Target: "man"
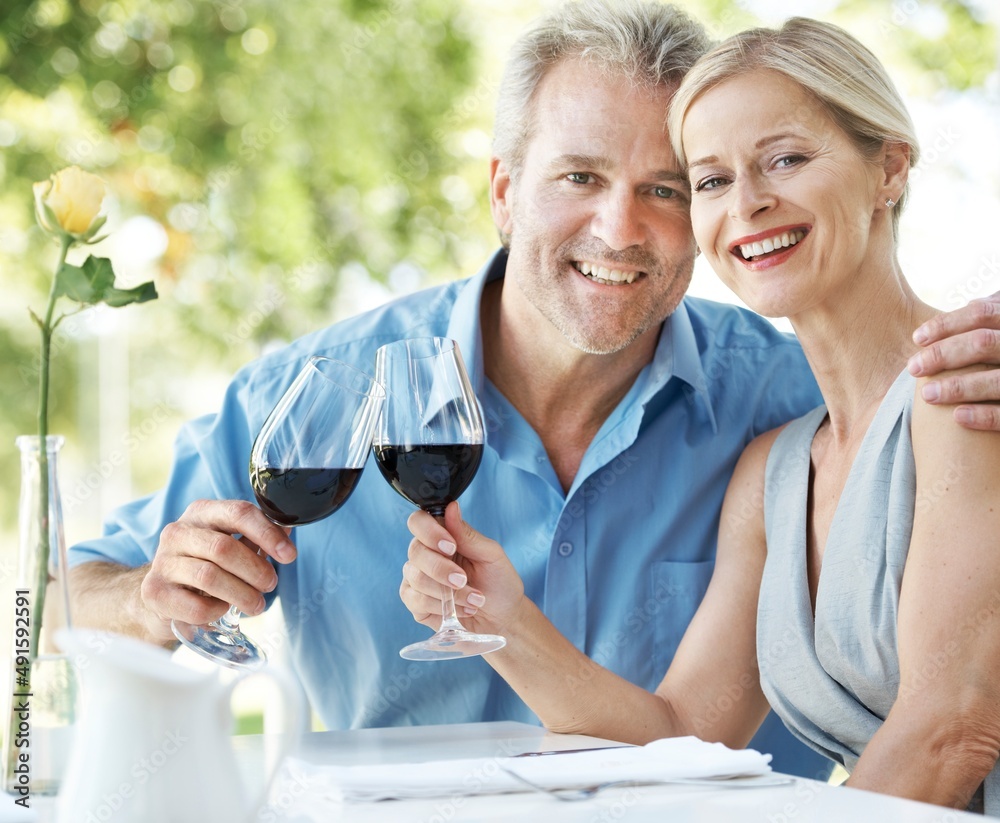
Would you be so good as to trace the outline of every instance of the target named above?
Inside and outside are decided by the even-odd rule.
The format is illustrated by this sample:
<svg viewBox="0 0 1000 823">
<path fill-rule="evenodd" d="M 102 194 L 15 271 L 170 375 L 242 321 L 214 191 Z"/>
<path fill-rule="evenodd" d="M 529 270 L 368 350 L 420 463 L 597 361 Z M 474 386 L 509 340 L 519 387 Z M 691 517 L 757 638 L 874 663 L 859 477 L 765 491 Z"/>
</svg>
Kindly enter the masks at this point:
<svg viewBox="0 0 1000 823">
<path fill-rule="evenodd" d="M 654 3 L 607 7 L 590 2 L 560 8 L 516 44 L 499 97 L 490 205 L 505 245 L 472 280 L 428 290 L 308 336 L 240 371 L 231 385 L 219 414 L 192 422 L 181 433 L 167 489 L 115 512 L 104 537 L 73 547 L 72 560 L 77 622 L 108 627 L 170 646 L 172 617 L 199 624 L 220 617 L 231 602 L 254 615 L 279 591 L 294 661 L 314 706 L 328 728 L 535 718 L 481 658 L 432 664 L 401 661 L 397 649 L 427 635 L 395 597 L 409 536 L 404 523 L 411 509 L 374 470 L 366 472 L 348 504 L 330 519 L 285 534 L 254 507 L 246 470 L 251 443 L 267 413 L 309 355 L 320 353 L 370 369 L 377 346 L 404 337 L 436 335 L 457 339 L 485 413 L 487 445 L 478 476 L 461 501 L 468 522 L 505 545 L 531 597 L 570 640 L 597 661 L 648 689 L 660 680 L 709 582 L 722 497 L 736 459 L 750 438 L 816 406 L 820 398 L 798 345 L 747 311 L 684 297 L 696 252 L 690 229 L 687 185 L 664 132 L 666 106 L 681 77 L 708 44 L 700 27 L 672 8 Z M 773 753 L 779 770 L 815 776 L 826 767 L 771 719 L 753 745 Z M 567 691 L 588 675 L 584 670 L 565 677 Z M 963 337 L 941 351 L 961 354 Z"/>
</svg>

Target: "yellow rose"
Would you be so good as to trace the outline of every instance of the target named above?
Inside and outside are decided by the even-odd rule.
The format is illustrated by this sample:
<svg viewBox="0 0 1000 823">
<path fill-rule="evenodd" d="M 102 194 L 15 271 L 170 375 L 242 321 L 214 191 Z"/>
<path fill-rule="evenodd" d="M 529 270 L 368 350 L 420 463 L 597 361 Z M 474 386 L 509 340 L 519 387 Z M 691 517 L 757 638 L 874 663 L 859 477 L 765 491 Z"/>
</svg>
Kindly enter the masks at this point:
<svg viewBox="0 0 1000 823">
<path fill-rule="evenodd" d="M 42 228 L 51 233 L 65 233 L 79 239 L 90 239 L 105 222 L 105 218 L 97 218 L 105 195 L 105 185 L 100 178 L 75 166 L 70 166 L 51 176 L 49 180 L 35 183 L 33 187 L 35 197 L 37 218 Z"/>
</svg>

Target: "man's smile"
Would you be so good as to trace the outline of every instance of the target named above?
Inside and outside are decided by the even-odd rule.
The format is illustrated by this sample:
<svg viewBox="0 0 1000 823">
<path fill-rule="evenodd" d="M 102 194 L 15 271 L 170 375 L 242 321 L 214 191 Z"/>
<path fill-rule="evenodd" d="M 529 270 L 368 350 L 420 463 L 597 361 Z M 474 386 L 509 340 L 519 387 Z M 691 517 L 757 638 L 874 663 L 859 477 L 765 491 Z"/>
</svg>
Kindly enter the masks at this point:
<svg viewBox="0 0 1000 823">
<path fill-rule="evenodd" d="M 618 269 L 613 269 L 583 261 L 573 261 L 572 265 L 582 274 L 592 280 L 603 285 L 619 285 L 630 284 L 637 279 L 645 276 L 645 272 L 637 271 L 626 271 Z"/>
</svg>

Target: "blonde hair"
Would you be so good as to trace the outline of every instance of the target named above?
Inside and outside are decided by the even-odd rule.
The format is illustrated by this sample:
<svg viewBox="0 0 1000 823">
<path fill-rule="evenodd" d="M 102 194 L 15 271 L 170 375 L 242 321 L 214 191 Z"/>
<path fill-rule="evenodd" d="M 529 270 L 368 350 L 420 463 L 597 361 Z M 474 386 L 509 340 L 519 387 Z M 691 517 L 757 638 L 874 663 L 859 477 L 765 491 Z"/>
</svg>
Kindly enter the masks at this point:
<svg viewBox="0 0 1000 823">
<path fill-rule="evenodd" d="M 512 47 L 499 89 L 494 130 L 493 153 L 507 164 L 512 176 L 519 171 L 532 133 L 533 119 L 532 104 L 541 80 L 552 66 L 565 59 L 579 58 L 590 61 L 608 74 L 626 77 L 639 87 L 654 88 L 662 86 L 675 87 L 698 58 L 704 54 L 710 43 L 701 25 L 672 5 L 634 0 L 609 5 L 598 0 L 564 3 L 538 20 Z"/>
<path fill-rule="evenodd" d="M 686 76 L 671 103 L 668 121 L 668 131 L 677 156 L 686 165 L 686 159 L 680 138 L 683 121 L 690 106 L 703 93 L 732 77 L 756 70 L 771 70 L 785 75 L 814 96 L 849 137 L 864 158 L 873 160 L 886 142 L 909 146 L 909 164 L 912 168 L 919 159 L 919 147 L 912 121 L 901 96 L 878 58 L 854 37 L 835 25 L 807 18 L 793 17 L 777 29 L 759 28 L 742 32 L 729 38 L 700 59 Z M 907 198 L 907 184 L 892 212 L 893 230 L 897 229 L 899 216 Z"/>
</svg>

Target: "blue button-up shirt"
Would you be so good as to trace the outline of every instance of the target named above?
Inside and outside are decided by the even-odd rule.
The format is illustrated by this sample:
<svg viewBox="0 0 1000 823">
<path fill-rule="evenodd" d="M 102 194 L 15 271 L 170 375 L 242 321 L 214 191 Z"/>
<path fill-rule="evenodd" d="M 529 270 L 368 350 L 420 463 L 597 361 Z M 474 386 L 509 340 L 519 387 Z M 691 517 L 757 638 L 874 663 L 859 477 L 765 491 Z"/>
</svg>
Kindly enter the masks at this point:
<svg viewBox="0 0 1000 823">
<path fill-rule="evenodd" d="M 372 371 L 376 349 L 384 343 L 412 336 L 446 336 L 458 341 L 485 414 L 486 446 L 478 474 L 461 499 L 464 516 L 473 526 L 500 542 L 523 577 L 526 593 L 580 650 L 624 677 L 650 690 L 659 683 L 706 588 L 712 571 L 721 503 L 735 462 L 749 439 L 820 404 L 818 391 L 798 344 L 750 311 L 688 297 L 665 322 L 655 354 L 589 445 L 569 493 L 564 492 L 538 435 L 484 374 L 479 305 L 485 283 L 503 276 L 507 255 L 499 251 L 474 278 L 416 293 L 303 338 L 241 370 L 228 389 L 220 412 L 186 424 L 179 434 L 172 471 L 164 490 L 114 511 L 101 538 L 72 548 L 70 564 L 103 559 L 135 567 L 151 560 L 161 530 L 197 498 L 253 498 L 246 470 L 253 439 L 271 408 L 310 354 L 324 354 Z M 398 649 L 430 634 L 413 620 L 397 595 L 410 535 L 404 524 L 412 509 L 370 465 L 346 505 L 329 519 L 294 530 L 298 559 L 279 570 L 278 594 L 287 624 L 289 651 L 315 709 L 330 729 L 497 720 L 538 721 L 506 683 L 480 658 L 431 663 L 401 660 Z M 754 745 L 775 754 L 775 767 L 815 777 L 820 759 L 790 737 L 771 717 L 770 736 L 758 737 Z M 584 673 L 565 672 L 567 699 Z"/>
</svg>

